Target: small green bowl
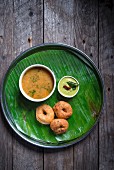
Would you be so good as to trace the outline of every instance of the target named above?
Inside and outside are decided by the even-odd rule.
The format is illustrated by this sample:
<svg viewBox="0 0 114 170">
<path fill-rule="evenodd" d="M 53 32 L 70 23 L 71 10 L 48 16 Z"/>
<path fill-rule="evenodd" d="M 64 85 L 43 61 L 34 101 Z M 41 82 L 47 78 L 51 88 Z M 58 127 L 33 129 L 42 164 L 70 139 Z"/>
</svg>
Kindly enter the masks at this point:
<svg viewBox="0 0 114 170">
<path fill-rule="evenodd" d="M 79 83 L 77 79 L 71 76 L 65 76 L 61 78 L 58 84 L 58 90 L 61 95 L 67 98 L 72 98 L 73 97 L 78 93 L 79 89 Z"/>
</svg>

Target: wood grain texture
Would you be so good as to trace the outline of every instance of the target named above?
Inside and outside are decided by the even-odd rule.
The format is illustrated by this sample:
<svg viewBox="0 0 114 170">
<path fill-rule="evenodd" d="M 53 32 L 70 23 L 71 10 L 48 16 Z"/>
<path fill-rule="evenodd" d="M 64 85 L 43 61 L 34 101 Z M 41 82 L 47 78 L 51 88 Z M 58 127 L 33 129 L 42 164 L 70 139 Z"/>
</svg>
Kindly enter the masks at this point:
<svg viewBox="0 0 114 170">
<path fill-rule="evenodd" d="M 14 3 L 14 51 L 15 55 L 20 54 L 18 53 L 22 52 L 32 46 L 37 45 L 43 43 L 43 0 L 36 0 L 30 1 L 26 0 L 20 1 L 22 0 L 15 0 Z"/>
<path fill-rule="evenodd" d="M 56 2 L 50 1 L 46 1 L 46 3 L 44 7 L 44 15 L 45 13 L 44 20 L 44 30 L 46 30 L 44 36 L 44 41 L 49 42 L 59 42 L 66 43 L 71 45 L 75 45 L 75 46 L 88 54 L 96 63 L 98 66 L 98 8 L 97 3 L 94 3 L 86 1 L 81 2 L 77 1 L 62 1 Z M 73 152 L 68 150 L 69 154 L 70 154 L 68 164 L 66 164 L 66 166 L 69 170 L 69 162 L 72 162 L 74 165 L 74 169 L 98 169 L 98 127 L 96 127 L 96 128 L 88 138 L 81 143 L 75 146 L 74 147 L 74 152 Z M 47 156 L 46 152 L 44 156 L 44 160 L 48 160 L 48 164 L 45 164 L 45 167 L 49 169 L 49 168 L 54 166 L 49 164 L 50 160 L 53 160 L 54 163 L 58 162 L 58 153 L 55 154 L 56 160 L 52 157 L 50 153 L 50 157 L 47 157 Z M 89 164 L 85 163 L 89 160 Z M 64 159 L 68 159 L 66 156 Z M 62 165 L 62 162 L 58 163 Z M 56 169 L 58 169 L 58 166 L 56 166 Z M 72 150 L 72 147 L 69 149 Z M 74 159 L 73 161 L 72 158 Z M 72 168 L 71 164 L 70 165 Z"/>
<path fill-rule="evenodd" d="M 98 67 L 98 2 L 96 1 L 85 1 L 87 0 L 80 1 L 76 0 L 78 1 L 75 1 L 74 10 L 74 42 L 75 46 L 87 54 L 95 63 Z"/>
<path fill-rule="evenodd" d="M 13 12 L 12 14 L 12 9 L 13 5 L 11 1 L 10 0 L 8 1 L 0 1 L 0 38 L 0 88 L 5 73 L 13 58 L 12 57 L 12 51 L 13 33 L 12 35 L 13 29 L 12 22 L 13 22 L 12 18 Z M 12 131 L 8 124 L 7 123 L 3 115 L 3 113 L 1 107 L 0 108 L 0 170 L 5 170 L 12 169 Z"/>
<path fill-rule="evenodd" d="M 0 61 L 0 85 L 2 80 L 2 79 L 8 67 L 15 57 L 21 52 L 25 50 L 30 47 L 30 43 L 28 42 L 28 38 L 32 38 L 32 45 L 36 45 L 43 42 L 43 10 L 43 6 L 42 1 L 38 0 L 40 1 L 13 1 L 1 1 L 0 5 L 1 9 L 0 11 L 1 17 L 0 28 L 0 52 L 1 56 Z M 13 132 L 13 141 L 12 138 L 12 132 L 13 131 L 9 130 L 9 127 L 7 123 L 4 119 L 2 111 L 0 110 L 1 114 L 0 119 L 0 138 L 4 140 L 0 140 L 0 154 L 1 152 L 0 161 L 0 168 L 1 170 L 8 169 L 8 170 L 15 169 L 19 170 L 24 169 L 35 169 L 37 170 L 42 169 L 43 165 L 43 154 L 42 149 L 36 148 L 38 149 L 34 149 L 31 145 L 28 146 L 25 142 L 21 143 L 21 138 L 18 139 L 17 135 Z"/>
<path fill-rule="evenodd" d="M 74 39 L 73 41 L 74 30 L 73 25 L 74 27 L 73 19 L 74 15 L 73 14 L 73 9 L 74 1 L 72 0 L 63 0 L 65 1 L 60 0 L 56 1 L 50 0 L 44 0 L 44 42 L 53 42 L 66 43 L 70 45 L 73 45 Z"/>
<path fill-rule="evenodd" d="M 67 147 L 69 148 L 57 149 L 45 149 L 44 152 L 44 170 L 48 170 L 52 169 L 57 170 L 66 170 L 68 169 L 73 170 L 73 152 L 72 147 Z"/>
<path fill-rule="evenodd" d="M 13 140 L 13 169 L 20 170 L 42 170 L 43 168 L 43 149 L 38 147 L 34 146 L 33 145 L 28 143 L 15 134 Z"/>
<path fill-rule="evenodd" d="M 14 19 L 13 26 L 13 35 L 14 35 L 13 39 L 14 43 L 13 46 L 14 52 L 14 56 L 18 55 L 19 54 L 30 47 L 36 45 L 40 43 L 43 43 L 43 1 L 41 0 L 35 0 L 31 1 L 23 0 L 24 1 L 19 0 L 15 0 L 14 2 L 14 6 L 13 10 L 14 14 L 13 15 Z M 43 166 L 43 149 L 38 147 L 39 148 L 35 147 L 35 148 L 31 145 L 17 137 L 17 135 L 14 135 L 13 142 L 13 169 L 20 170 L 33 170 L 33 169 L 37 170 L 41 170 Z"/>
<path fill-rule="evenodd" d="M 106 94 L 105 98 L 105 102 L 103 112 L 102 119 L 100 119 L 99 128 L 99 169 L 102 170 L 113 170 L 114 168 L 114 0 L 109 0 L 111 1 L 100 1 L 99 6 L 99 51 L 100 67 L 104 80 Z"/>
<path fill-rule="evenodd" d="M 44 3 L 44 42 L 53 42 L 66 43 L 72 45 L 73 45 L 74 40 L 73 39 L 73 4 L 73 0 L 68 1 L 70 0 L 63 1 L 61 0 L 57 1 L 49 0 L 45 0 Z M 69 147 L 66 149 L 60 149 L 56 150 L 50 149 L 47 150 L 46 148 L 44 151 L 44 170 L 54 169 L 57 170 L 66 170 L 68 169 L 73 170 L 73 147 Z"/>
<path fill-rule="evenodd" d="M 87 54 L 95 63 L 98 68 L 98 5 L 97 1 L 92 1 L 84 0 L 82 1 L 75 1 L 74 10 L 74 27 L 75 31 L 74 38 L 74 42 L 75 46 Z M 77 145 L 74 145 L 74 169 L 85 170 L 98 170 L 98 125 L 97 125 L 88 137 Z"/>
</svg>

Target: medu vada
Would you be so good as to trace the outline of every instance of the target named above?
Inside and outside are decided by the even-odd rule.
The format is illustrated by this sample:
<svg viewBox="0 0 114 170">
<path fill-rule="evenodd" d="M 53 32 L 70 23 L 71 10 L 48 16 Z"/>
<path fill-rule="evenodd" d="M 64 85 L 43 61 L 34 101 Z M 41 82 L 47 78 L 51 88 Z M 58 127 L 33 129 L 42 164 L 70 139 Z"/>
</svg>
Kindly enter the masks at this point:
<svg viewBox="0 0 114 170">
<path fill-rule="evenodd" d="M 52 108 L 48 105 L 46 104 L 44 104 L 36 108 L 36 117 L 37 121 L 38 121 L 43 124 L 47 125 L 51 123 L 51 122 L 54 118 L 54 112 Z"/>
<path fill-rule="evenodd" d="M 54 105 L 53 109 L 57 117 L 63 119 L 67 119 L 71 116 L 73 111 L 72 112 L 72 108 L 70 104 L 64 101 L 60 101 L 58 102 Z"/>
<path fill-rule="evenodd" d="M 68 121 L 64 119 L 55 119 L 50 123 L 50 127 L 55 134 L 62 134 L 66 132 L 69 126 Z"/>
</svg>

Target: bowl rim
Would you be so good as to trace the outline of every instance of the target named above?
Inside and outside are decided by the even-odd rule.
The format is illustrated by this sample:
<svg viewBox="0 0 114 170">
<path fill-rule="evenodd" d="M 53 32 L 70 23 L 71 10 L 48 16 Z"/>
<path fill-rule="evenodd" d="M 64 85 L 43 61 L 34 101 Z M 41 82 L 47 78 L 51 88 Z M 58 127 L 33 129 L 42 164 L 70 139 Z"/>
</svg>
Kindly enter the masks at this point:
<svg viewBox="0 0 114 170">
<path fill-rule="evenodd" d="M 54 93 L 56 86 L 56 78 L 54 72 L 48 67 L 42 64 L 35 64 L 31 65 L 25 68 L 22 72 L 19 79 L 19 88 L 23 96 L 30 101 L 37 102 L 41 102 L 46 100 L 50 97 L 52 97 L 50 96 Z M 51 92 L 50 94 L 49 92 L 49 95 L 43 98 L 39 99 L 35 99 L 26 94 L 27 93 L 23 90 L 22 85 L 22 81 L 24 74 L 30 69 L 35 67 L 40 67 L 44 68 L 50 72 L 53 78 L 54 83 L 53 88 Z"/>
<path fill-rule="evenodd" d="M 64 78 L 68 78 L 68 77 L 73 79 L 77 82 L 78 82 L 79 85 L 79 81 L 74 77 L 69 75 L 65 75 L 67 76 L 64 76 L 59 80 L 58 85 L 58 91 L 63 97 L 70 98 L 74 97 L 79 91 L 80 88 L 78 84 L 78 88 L 76 92 L 72 95 L 66 95 L 60 91 L 59 87 L 60 83 Z"/>
</svg>

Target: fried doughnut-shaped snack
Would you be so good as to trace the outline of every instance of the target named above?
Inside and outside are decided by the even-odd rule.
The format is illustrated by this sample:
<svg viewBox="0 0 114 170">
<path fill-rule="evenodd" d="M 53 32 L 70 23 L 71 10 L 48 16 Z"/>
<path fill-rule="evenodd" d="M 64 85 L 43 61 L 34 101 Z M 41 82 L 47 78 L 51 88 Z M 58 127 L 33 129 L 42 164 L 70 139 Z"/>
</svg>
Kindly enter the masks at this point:
<svg viewBox="0 0 114 170">
<path fill-rule="evenodd" d="M 53 109 L 57 117 L 63 119 L 68 119 L 72 114 L 72 108 L 70 104 L 64 101 L 60 101 L 58 102 L 54 105 Z"/>
<path fill-rule="evenodd" d="M 69 126 L 68 121 L 64 119 L 55 119 L 50 123 L 50 127 L 54 133 L 58 134 L 62 134 L 66 132 Z"/>
<path fill-rule="evenodd" d="M 46 104 L 44 104 L 36 108 L 36 117 L 37 121 L 38 121 L 43 124 L 46 124 L 47 125 L 51 123 L 51 122 L 54 118 L 54 112 L 52 108 L 48 105 Z"/>
</svg>

